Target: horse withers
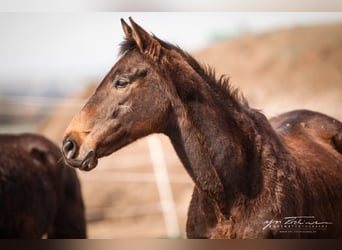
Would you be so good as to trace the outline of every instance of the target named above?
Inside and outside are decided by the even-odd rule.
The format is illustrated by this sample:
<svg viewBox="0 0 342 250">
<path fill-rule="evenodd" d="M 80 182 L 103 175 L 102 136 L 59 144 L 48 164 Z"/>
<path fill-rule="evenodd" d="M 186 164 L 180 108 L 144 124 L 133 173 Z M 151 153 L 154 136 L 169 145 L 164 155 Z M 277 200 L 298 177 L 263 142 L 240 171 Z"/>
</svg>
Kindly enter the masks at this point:
<svg viewBox="0 0 342 250">
<path fill-rule="evenodd" d="M 337 238 L 342 236 L 342 156 L 341 152 L 342 138 L 342 123 L 326 115 L 304 110 L 291 112 L 268 121 L 262 113 L 249 107 L 247 102 L 225 77 L 216 78 L 213 70 L 202 67 L 195 59 L 178 47 L 163 41 L 147 32 L 130 18 L 131 26 L 121 19 L 125 38 L 121 46 L 120 58 L 105 77 L 83 108 L 74 117 L 66 129 L 62 149 L 65 162 L 69 165 L 87 171 L 96 167 L 98 159 L 112 153 L 138 139 L 153 133 L 163 133 L 169 137 L 176 152 L 194 183 L 195 187 L 189 209 L 186 232 L 189 238 Z"/>
<path fill-rule="evenodd" d="M 0 238 L 40 238 L 45 235 L 49 238 L 86 238 L 86 232 L 85 211 L 80 187 L 80 183 L 76 174 L 75 170 L 69 167 L 64 164 L 60 150 L 57 146 L 43 136 L 32 134 L 25 134 L 9 135 L 2 134 L 0 140 Z"/>
</svg>

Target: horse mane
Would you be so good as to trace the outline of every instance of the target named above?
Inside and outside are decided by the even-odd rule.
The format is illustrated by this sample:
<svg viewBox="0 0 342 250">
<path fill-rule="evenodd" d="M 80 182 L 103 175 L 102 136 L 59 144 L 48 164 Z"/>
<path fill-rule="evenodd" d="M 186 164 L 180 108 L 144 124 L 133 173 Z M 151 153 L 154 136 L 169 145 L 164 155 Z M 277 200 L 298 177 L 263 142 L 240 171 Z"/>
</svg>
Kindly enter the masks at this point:
<svg viewBox="0 0 342 250">
<path fill-rule="evenodd" d="M 195 71 L 197 73 L 204 79 L 215 93 L 221 93 L 225 99 L 234 100 L 239 103 L 243 106 L 249 108 L 248 102 L 238 88 L 232 86 L 229 76 L 225 75 L 222 75 L 218 78 L 214 69 L 208 65 L 204 65 L 199 63 L 196 59 L 187 52 L 180 48 L 180 47 L 164 41 L 153 35 L 153 38 L 157 40 L 163 47 L 169 50 L 174 50 L 178 52 Z M 125 40 L 120 44 L 119 55 L 120 56 L 138 47 L 133 38 L 125 38 Z"/>
</svg>

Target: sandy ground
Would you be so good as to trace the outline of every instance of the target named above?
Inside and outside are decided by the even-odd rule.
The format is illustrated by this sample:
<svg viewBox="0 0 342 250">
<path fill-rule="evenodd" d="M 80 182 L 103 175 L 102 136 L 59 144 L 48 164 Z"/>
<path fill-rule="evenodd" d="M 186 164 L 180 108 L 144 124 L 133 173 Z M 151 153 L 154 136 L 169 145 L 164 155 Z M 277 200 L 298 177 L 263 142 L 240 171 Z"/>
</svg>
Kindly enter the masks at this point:
<svg viewBox="0 0 342 250">
<path fill-rule="evenodd" d="M 293 109 L 305 108 L 323 112 L 342 120 L 342 110 L 340 106 L 342 99 L 342 25 L 331 25 L 314 27 L 300 27 L 257 35 L 249 35 L 236 39 L 215 44 L 201 51 L 192 54 L 202 62 L 213 66 L 218 74 L 228 74 L 234 86 L 239 87 L 249 101 L 251 107 L 260 109 L 269 117 Z M 163 215 L 159 196 L 146 139 L 142 139 L 137 142 L 119 151 L 108 157 L 101 159 L 97 168 L 90 172 L 77 171 L 81 182 L 86 208 L 89 238 L 161 238 L 168 237 Z M 177 216 L 179 232 L 172 237 L 185 237 L 185 225 L 187 209 L 191 196 L 193 185 L 168 140 L 165 136 L 159 136 L 167 164 Z M 94 85 L 91 86 L 71 101 L 67 99 L 56 111 L 54 116 L 49 118 L 38 127 L 37 131 L 42 133 L 59 144 L 64 130 L 72 117 L 79 109 L 94 89 Z"/>
</svg>

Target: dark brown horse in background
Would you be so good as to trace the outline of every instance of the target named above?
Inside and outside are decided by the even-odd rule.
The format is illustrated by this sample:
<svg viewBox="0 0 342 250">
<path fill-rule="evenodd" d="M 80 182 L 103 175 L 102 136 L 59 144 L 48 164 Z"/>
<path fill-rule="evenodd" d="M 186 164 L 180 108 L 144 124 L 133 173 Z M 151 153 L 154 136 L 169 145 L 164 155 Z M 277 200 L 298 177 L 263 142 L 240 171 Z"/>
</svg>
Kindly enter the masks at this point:
<svg viewBox="0 0 342 250">
<path fill-rule="evenodd" d="M 121 46 L 121 57 L 107 75 L 83 108 L 73 119 L 66 130 L 62 151 L 68 165 L 88 171 L 96 167 L 98 158 L 108 155 L 136 140 L 152 133 L 164 133 L 169 137 L 179 157 L 195 184 L 194 191 L 188 214 L 187 233 L 188 238 L 301 238 L 342 237 L 342 137 L 342 123 L 325 115 L 308 111 L 296 111 L 285 114 L 271 120 L 273 127 L 263 114 L 249 107 L 236 91 L 232 89 L 225 78 L 216 79 L 212 71 L 201 67 L 191 56 L 180 49 L 151 35 L 130 19 L 131 26 L 121 20 L 126 39 Z M 313 232 L 284 230 L 278 225 L 287 226 L 289 219 L 291 223 L 326 226 Z"/>
<path fill-rule="evenodd" d="M 79 182 L 75 170 L 65 166 L 61 158 L 62 156 L 59 148 L 44 137 L 32 134 L 22 134 L 18 135 L 0 135 L 0 238 L 41 238 L 44 234 L 49 238 L 86 238 L 86 227 L 83 200 Z"/>
</svg>

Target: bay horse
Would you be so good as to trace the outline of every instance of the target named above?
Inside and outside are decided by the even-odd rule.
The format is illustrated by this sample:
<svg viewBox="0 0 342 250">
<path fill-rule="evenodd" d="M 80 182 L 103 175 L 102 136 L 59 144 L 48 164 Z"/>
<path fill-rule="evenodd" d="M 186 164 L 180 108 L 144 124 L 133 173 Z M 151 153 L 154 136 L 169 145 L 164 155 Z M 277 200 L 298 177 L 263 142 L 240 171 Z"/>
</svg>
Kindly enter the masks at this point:
<svg viewBox="0 0 342 250">
<path fill-rule="evenodd" d="M 83 200 L 79 181 L 75 170 L 65 165 L 59 147 L 44 137 L 36 134 L 24 133 L 26 134 L 0 134 L 0 238 L 24 238 L 33 239 L 41 238 L 46 235 L 49 238 L 86 238 L 86 226 Z"/>
<path fill-rule="evenodd" d="M 194 190 L 190 204 L 186 229 L 188 238 L 335 238 L 342 237 L 342 123 L 326 115 L 304 110 L 287 113 L 268 121 L 262 113 L 249 107 L 248 103 L 230 84 L 226 77 L 216 78 L 213 70 L 202 66 L 185 51 L 150 34 L 130 18 L 131 26 L 121 19 L 125 40 L 121 45 L 120 58 L 105 77 L 79 113 L 74 116 L 65 132 L 62 147 L 65 162 L 71 166 L 88 172 L 96 167 L 98 159 L 114 152 L 138 139 L 153 133 L 163 133 L 168 136 L 180 160 L 195 184 Z"/>
</svg>

